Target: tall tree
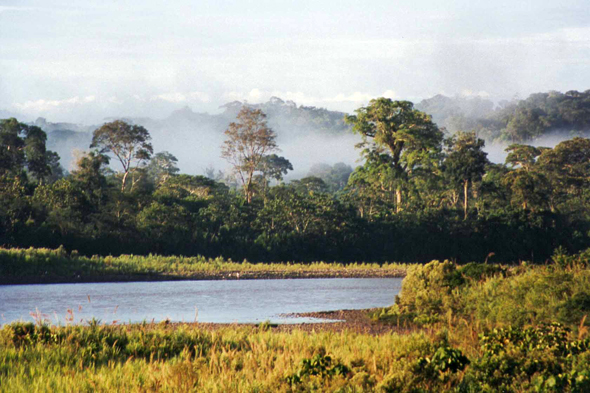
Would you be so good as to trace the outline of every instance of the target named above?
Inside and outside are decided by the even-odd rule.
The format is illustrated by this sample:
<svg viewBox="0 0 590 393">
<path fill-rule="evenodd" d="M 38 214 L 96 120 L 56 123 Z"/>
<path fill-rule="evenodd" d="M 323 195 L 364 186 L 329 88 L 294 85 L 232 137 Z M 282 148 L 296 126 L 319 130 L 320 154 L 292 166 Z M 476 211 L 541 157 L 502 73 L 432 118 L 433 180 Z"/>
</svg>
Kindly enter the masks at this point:
<svg viewBox="0 0 590 393">
<path fill-rule="evenodd" d="M 485 172 L 485 168 L 488 163 L 487 154 L 483 150 L 485 143 L 482 139 L 476 137 L 475 133 L 465 133 L 461 132 L 456 134 L 447 141 L 448 147 L 448 154 L 444 162 L 444 172 L 453 185 L 461 185 L 463 189 L 464 205 L 464 218 L 467 219 L 468 209 L 468 198 L 470 186 L 475 182 L 480 180 Z"/>
<path fill-rule="evenodd" d="M 260 167 L 261 163 L 266 155 L 279 150 L 275 140 L 277 136 L 272 129 L 268 127 L 266 120 L 266 115 L 260 110 L 245 107 L 238 113 L 236 122 L 232 122 L 225 132 L 227 138 L 222 147 L 222 156 L 233 165 L 234 172 L 242 184 L 245 196 L 248 203 L 250 203 L 254 192 L 253 187 L 253 178 L 254 174 Z"/>
<path fill-rule="evenodd" d="M 265 198 L 268 191 L 270 183 L 273 179 L 278 184 L 282 184 L 283 176 L 287 174 L 289 170 L 293 170 L 293 166 L 289 160 L 275 154 L 264 156 L 259 166 L 258 170 L 260 174 L 255 176 L 255 181 L 262 190 L 262 194 Z"/>
<path fill-rule="evenodd" d="M 76 167 L 71 174 L 71 178 L 76 185 L 81 189 L 83 194 L 90 205 L 96 210 L 102 205 L 105 199 L 107 184 L 107 179 L 105 175 L 106 169 L 109 163 L 109 158 L 105 155 L 91 152 L 82 156 L 77 160 Z"/>
<path fill-rule="evenodd" d="M 402 188 L 412 170 L 421 164 L 424 159 L 428 159 L 429 154 L 439 151 L 443 135 L 429 115 L 415 109 L 410 101 L 393 101 L 387 98 L 372 99 L 367 107 L 362 107 L 355 111 L 356 115 L 348 116 L 344 119 L 353 126 L 353 131 L 363 136 L 363 143 L 359 146 L 364 147 L 362 155 L 376 157 L 375 153 L 390 156 L 381 158 L 380 162 L 389 162 L 393 170 L 394 175 L 397 210 L 401 210 L 402 200 Z"/>
<path fill-rule="evenodd" d="M 150 159 L 153 152 L 153 147 L 149 141 L 151 137 L 148 132 L 144 127 L 136 125 L 131 125 L 123 121 L 118 120 L 113 122 L 107 123 L 94 131 L 90 148 L 97 148 L 101 154 L 109 153 L 115 156 L 122 166 L 123 172 L 121 191 L 125 191 L 127 178 L 129 174 L 134 172 L 138 167 Z"/>
<path fill-rule="evenodd" d="M 259 170 L 262 174 L 265 181 L 274 180 L 280 184 L 283 180 L 283 176 L 287 174 L 289 170 L 293 171 L 293 167 L 290 161 L 284 157 L 273 154 L 269 154 L 271 155 L 264 156 L 260 163 Z"/>
</svg>

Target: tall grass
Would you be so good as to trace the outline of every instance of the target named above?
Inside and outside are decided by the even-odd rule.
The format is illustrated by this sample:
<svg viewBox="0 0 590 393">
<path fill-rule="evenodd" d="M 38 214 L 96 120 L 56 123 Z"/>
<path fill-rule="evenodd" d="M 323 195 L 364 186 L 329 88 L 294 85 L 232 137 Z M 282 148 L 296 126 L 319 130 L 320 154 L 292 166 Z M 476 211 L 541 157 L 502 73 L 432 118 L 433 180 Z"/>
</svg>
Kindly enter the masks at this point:
<svg viewBox="0 0 590 393">
<path fill-rule="evenodd" d="M 207 330 L 195 326 L 183 325 L 79 326 L 53 327 L 29 324 L 13 324 L 0 329 L 0 392 L 57 391 L 178 391 L 245 392 L 331 391 L 348 392 L 420 392 L 431 391 L 480 392 L 566 391 L 585 392 L 590 388 L 590 339 L 577 337 L 559 325 L 525 329 L 497 329 L 483 334 L 476 340 L 461 338 L 457 333 L 438 328 L 401 335 L 390 333 L 377 336 L 346 331 L 340 332 L 321 331 L 309 333 L 299 330 L 280 332 L 254 327 L 241 327 Z"/>
<path fill-rule="evenodd" d="M 0 279 L 1 283 L 22 282 L 57 282 L 86 280 L 88 281 L 106 279 L 123 280 L 147 278 L 153 279 L 174 278 L 237 278 L 239 273 L 243 277 L 273 277 L 338 276 L 371 275 L 404 276 L 407 265 L 394 263 L 379 264 L 373 263 L 354 263 L 350 264 L 319 262 L 309 263 L 266 263 L 236 262 L 229 259 L 217 258 L 147 255 L 149 256 L 122 255 L 117 257 L 107 256 L 96 256 L 90 257 L 82 256 L 74 251 L 69 253 L 63 248 L 54 249 L 31 248 L 27 249 L 0 249 Z"/>
<path fill-rule="evenodd" d="M 419 333 L 403 336 L 390 334 L 378 337 L 348 332 L 319 332 L 311 334 L 300 331 L 281 333 L 249 327 L 231 328 L 214 331 L 203 330 L 193 326 L 172 327 L 159 325 L 108 326 L 44 328 L 28 324 L 3 327 L 0 340 L 0 391 L 210 391 L 217 392 L 240 391 L 263 391 L 268 392 L 302 390 L 327 391 L 341 389 L 352 391 L 362 391 L 387 385 L 388 376 L 410 369 L 412 361 L 434 351 L 434 343 L 425 333 Z M 314 358 L 323 360 L 320 365 L 311 365 L 306 370 L 304 364 Z M 341 366 L 342 374 L 329 373 L 336 366 Z"/>
</svg>

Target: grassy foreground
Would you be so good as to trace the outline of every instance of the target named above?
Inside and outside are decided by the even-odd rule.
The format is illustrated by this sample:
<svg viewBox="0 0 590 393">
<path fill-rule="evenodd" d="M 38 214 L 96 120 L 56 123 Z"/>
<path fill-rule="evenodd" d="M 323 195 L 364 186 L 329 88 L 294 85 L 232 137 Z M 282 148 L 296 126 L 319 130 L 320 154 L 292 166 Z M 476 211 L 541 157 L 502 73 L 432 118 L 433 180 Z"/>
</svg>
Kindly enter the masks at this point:
<svg viewBox="0 0 590 393">
<path fill-rule="evenodd" d="M 53 249 L 0 249 L 0 284 L 57 283 L 78 282 L 126 281 L 195 279 L 238 279 L 273 278 L 312 278 L 335 277 L 403 277 L 408 265 L 393 263 L 380 264 L 372 263 L 357 263 L 349 264 L 318 262 L 308 264 L 298 263 L 252 263 L 247 261 L 237 262 L 220 258 L 211 259 L 200 256 L 193 257 L 152 255 L 146 256 L 122 255 L 117 257 L 107 256 L 98 256 L 88 257 L 80 255 L 75 251 L 69 253 L 63 248 Z"/>
<path fill-rule="evenodd" d="M 392 327 L 389 332 L 377 336 L 348 330 L 306 332 L 296 329 L 287 332 L 274 330 L 269 326 L 235 326 L 215 330 L 194 325 L 149 324 L 125 326 L 102 326 L 93 321 L 86 326 L 47 327 L 41 324 L 11 324 L 0 329 L 0 391 L 203 391 L 220 392 L 237 391 L 270 392 L 282 391 L 399 392 L 590 392 L 590 341 L 586 316 L 590 311 L 590 271 L 588 264 L 589 252 L 576 256 L 556 255 L 552 265 L 505 267 L 482 265 L 457 266 L 447 261 L 411 267 L 394 306 L 373 313 L 374 320 Z M 396 333 L 398 324 L 411 328 L 410 333 Z"/>
</svg>

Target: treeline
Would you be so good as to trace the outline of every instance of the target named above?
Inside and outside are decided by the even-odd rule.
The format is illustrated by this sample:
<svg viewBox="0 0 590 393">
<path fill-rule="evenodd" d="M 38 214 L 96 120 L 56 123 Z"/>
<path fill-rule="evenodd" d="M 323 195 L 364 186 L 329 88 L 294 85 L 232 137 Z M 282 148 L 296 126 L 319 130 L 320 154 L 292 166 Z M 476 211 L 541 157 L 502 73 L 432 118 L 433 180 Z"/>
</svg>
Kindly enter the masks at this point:
<svg viewBox="0 0 590 393">
<path fill-rule="evenodd" d="M 432 115 L 439 126 L 444 126 L 452 132 L 463 130 L 474 130 L 478 136 L 488 141 L 519 143 L 533 141 L 549 134 L 556 134 L 567 137 L 584 136 L 590 128 L 590 90 L 580 92 L 574 90 L 564 93 L 554 91 L 532 94 L 527 99 L 521 100 L 504 101 L 495 106 L 491 100 L 479 97 L 471 98 L 452 98 L 439 95 L 422 101 L 416 106 L 421 110 Z"/>
<path fill-rule="evenodd" d="M 590 247 L 589 187 L 590 183 L 590 140 L 582 138 L 569 139 L 550 149 L 517 144 L 509 146 L 505 165 L 490 163 L 484 150 L 484 141 L 473 132 L 459 132 L 449 137 L 426 114 L 415 109 L 410 102 L 379 98 L 345 119 L 364 139 L 361 152 L 365 162 L 350 174 L 345 166 L 316 168 L 315 175 L 285 184 L 281 179 L 292 167 L 287 158 L 276 156 L 276 139 L 260 109 L 244 108 L 228 129 L 222 154 L 233 166 L 234 180 L 180 174 L 173 154 L 166 152 L 154 154 L 147 129 L 120 121 L 105 124 L 94 132 L 91 152 L 79 158 L 76 169 L 63 177 L 56 162 L 56 155 L 46 150 L 43 130 L 11 119 L 0 121 L 0 245 L 15 247 L 64 247 L 87 255 L 128 254 L 200 255 L 259 261 L 424 261 L 447 258 L 462 261 L 514 261 L 522 259 L 543 262 L 559 245 L 573 252 Z M 111 160 L 118 173 L 108 167 Z"/>
</svg>

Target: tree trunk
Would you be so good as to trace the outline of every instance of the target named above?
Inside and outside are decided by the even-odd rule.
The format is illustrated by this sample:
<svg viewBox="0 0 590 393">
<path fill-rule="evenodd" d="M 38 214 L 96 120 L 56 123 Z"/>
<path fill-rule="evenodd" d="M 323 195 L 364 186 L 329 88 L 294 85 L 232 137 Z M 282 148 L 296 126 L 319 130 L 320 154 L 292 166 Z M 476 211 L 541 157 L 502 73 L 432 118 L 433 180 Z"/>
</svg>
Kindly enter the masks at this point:
<svg viewBox="0 0 590 393">
<path fill-rule="evenodd" d="M 401 205 L 402 201 L 402 193 L 400 188 L 397 188 L 395 192 L 396 196 L 396 213 L 399 213 L 402 209 Z"/>
<path fill-rule="evenodd" d="M 128 176 L 129 172 L 130 171 L 126 171 L 124 174 L 122 181 L 121 193 L 122 192 L 126 191 L 125 190 L 126 180 Z"/>
<path fill-rule="evenodd" d="M 252 182 L 253 172 L 252 172 L 248 174 L 248 178 L 247 181 L 245 185 L 245 191 L 247 203 L 249 204 L 251 203 L 252 195 L 251 186 Z"/>
<path fill-rule="evenodd" d="M 468 190 L 469 180 L 464 180 L 464 220 L 468 219 L 467 218 L 468 210 Z"/>
</svg>

